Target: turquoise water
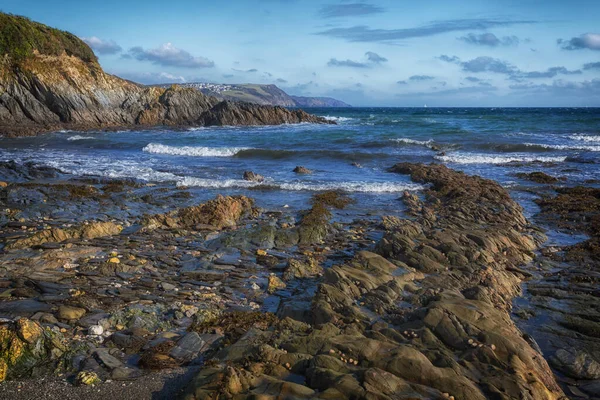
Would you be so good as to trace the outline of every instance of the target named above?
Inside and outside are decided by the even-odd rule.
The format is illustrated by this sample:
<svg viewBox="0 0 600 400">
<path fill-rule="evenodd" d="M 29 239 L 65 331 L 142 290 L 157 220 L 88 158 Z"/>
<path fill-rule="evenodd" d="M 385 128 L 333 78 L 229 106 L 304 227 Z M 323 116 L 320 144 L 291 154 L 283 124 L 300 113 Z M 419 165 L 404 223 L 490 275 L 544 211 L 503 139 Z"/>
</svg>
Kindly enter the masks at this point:
<svg viewBox="0 0 600 400">
<path fill-rule="evenodd" d="M 301 124 L 272 127 L 228 127 L 175 130 L 165 128 L 146 131 L 96 132 L 58 132 L 32 138 L 0 139 L 0 156 L 2 160 L 32 161 L 57 167 L 69 174 L 127 177 L 156 182 L 169 182 L 189 188 L 200 197 L 210 197 L 216 194 L 250 193 L 268 206 L 301 206 L 314 191 L 334 189 L 344 190 L 355 196 L 364 209 L 382 209 L 398 206 L 397 199 L 404 190 L 418 190 L 422 187 L 412 183 L 404 176 L 387 172 L 388 168 L 398 162 L 436 162 L 494 179 L 509 187 L 532 184 L 514 177 L 517 172 L 542 171 L 567 178 L 569 183 L 577 184 L 592 179 L 600 179 L 600 109 L 550 109 L 370 108 L 347 108 L 343 109 L 310 109 L 306 110 L 337 121 L 338 125 Z M 243 181 L 242 176 L 247 169 L 267 177 L 263 184 Z M 315 171 L 310 175 L 297 175 L 292 171 L 298 164 Z"/>
</svg>

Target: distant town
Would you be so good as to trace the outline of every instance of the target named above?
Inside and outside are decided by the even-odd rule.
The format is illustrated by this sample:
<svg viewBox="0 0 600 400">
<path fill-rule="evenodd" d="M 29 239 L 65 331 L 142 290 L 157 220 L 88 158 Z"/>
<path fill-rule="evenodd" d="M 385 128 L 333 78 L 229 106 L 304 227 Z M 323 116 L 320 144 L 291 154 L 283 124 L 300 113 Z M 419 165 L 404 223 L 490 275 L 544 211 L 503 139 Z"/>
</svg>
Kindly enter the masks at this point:
<svg viewBox="0 0 600 400">
<path fill-rule="evenodd" d="M 217 84 L 204 82 L 194 82 L 192 83 L 177 83 L 178 86 L 189 88 L 193 88 L 202 91 L 208 91 L 216 93 L 221 93 L 227 91 L 238 89 L 239 90 L 240 88 L 234 85 L 221 84 Z M 164 87 L 168 87 L 172 84 L 160 84 L 155 86 Z"/>
</svg>

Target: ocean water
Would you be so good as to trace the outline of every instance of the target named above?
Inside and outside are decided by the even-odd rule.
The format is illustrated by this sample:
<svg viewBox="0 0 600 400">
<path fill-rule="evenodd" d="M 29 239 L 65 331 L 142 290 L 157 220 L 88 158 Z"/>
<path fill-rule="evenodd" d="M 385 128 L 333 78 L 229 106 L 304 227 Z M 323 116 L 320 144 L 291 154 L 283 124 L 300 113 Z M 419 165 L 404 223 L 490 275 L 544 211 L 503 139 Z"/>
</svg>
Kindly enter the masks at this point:
<svg viewBox="0 0 600 400">
<path fill-rule="evenodd" d="M 0 138 L 0 160 L 32 161 L 56 167 L 70 174 L 134 178 L 152 182 L 170 183 L 187 187 L 201 199 L 217 194 L 246 194 L 256 198 L 264 207 L 305 207 L 307 199 L 315 192 L 323 190 L 345 190 L 357 200 L 355 208 L 376 212 L 399 208 L 397 198 L 406 190 L 421 190 L 423 186 L 413 183 L 405 176 L 387 172 L 388 168 L 399 162 L 436 162 L 496 180 L 512 190 L 536 185 L 515 177 L 518 172 L 541 171 L 566 178 L 569 184 L 580 184 L 600 177 L 600 109 L 553 108 L 549 109 L 476 108 L 345 108 L 341 109 L 306 109 L 311 112 L 335 121 L 337 125 L 300 124 L 271 127 L 226 127 L 171 130 L 166 128 L 144 131 L 98 132 L 58 132 L 31 138 Z M 266 177 L 263 184 L 244 181 L 241 176 L 248 169 Z M 298 164 L 314 171 L 312 175 L 299 175 L 291 172 Z"/>
</svg>

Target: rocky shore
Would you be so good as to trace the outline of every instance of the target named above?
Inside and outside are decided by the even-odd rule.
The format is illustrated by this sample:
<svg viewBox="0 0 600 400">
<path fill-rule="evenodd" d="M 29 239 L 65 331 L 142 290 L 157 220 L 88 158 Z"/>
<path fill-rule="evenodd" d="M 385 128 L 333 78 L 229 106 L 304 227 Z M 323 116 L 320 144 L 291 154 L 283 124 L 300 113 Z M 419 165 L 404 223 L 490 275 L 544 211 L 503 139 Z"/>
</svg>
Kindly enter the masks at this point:
<svg viewBox="0 0 600 400">
<path fill-rule="evenodd" d="M 98 398 L 117 384 L 132 398 L 149 398 L 156 387 L 156 377 L 182 368 L 193 372 L 159 382 L 178 388 L 162 392 L 191 399 L 236 398 L 298 398 L 341 399 L 442 398 L 467 399 L 508 398 L 565 399 L 564 389 L 592 399 L 596 382 L 594 320 L 596 237 L 562 251 L 541 249 L 545 234 L 525 220 L 521 208 L 498 183 L 454 171 L 441 165 L 398 164 L 389 170 L 429 186 L 423 195 L 403 194 L 404 214 L 342 222 L 335 217 L 354 200 L 341 193 L 327 192 L 314 196 L 307 210 L 300 213 L 263 209 L 250 198 L 221 196 L 197 205 L 186 189 L 126 181 L 68 176 L 50 168 L 4 163 L 0 167 L 5 184 L 0 190 L 3 250 L 0 256 L 0 370 L 2 379 L 26 387 L 31 379 L 57 386 L 67 393 L 85 393 L 90 384 L 98 388 Z M 540 201 L 544 213 L 571 222 L 577 218 L 588 222 L 588 234 L 596 233 L 595 208 L 575 212 L 568 202 L 597 199 L 595 190 L 575 189 Z M 537 317 L 534 308 L 560 314 L 563 330 L 535 323 L 541 332 L 529 332 L 521 322 L 526 312 L 518 302 L 530 295 L 532 322 Z M 553 268 L 542 281 L 534 281 L 537 264 L 580 262 L 568 275 Z M 554 308 L 556 298 L 580 313 Z M 557 347 L 552 355 L 543 337 Z M 136 383 L 154 379 L 147 387 Z M 521 288 L 529 280 L 524 298 Z"/>
</svg>

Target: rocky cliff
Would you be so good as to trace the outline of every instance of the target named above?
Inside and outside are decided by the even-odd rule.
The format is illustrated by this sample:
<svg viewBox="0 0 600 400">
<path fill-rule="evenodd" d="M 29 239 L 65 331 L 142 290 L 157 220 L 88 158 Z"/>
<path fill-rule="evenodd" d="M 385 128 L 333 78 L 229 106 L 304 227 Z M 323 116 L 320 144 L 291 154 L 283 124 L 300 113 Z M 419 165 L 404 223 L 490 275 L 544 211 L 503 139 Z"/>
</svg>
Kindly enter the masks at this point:
<svg viewBox="0 0 600 400">
<path fill-rule="evenodd" d="M 327 123 L 324 119 L 303 112 L 289 111 L 281 107 L 259 106 L 240 103 L 223 103 L 196 90 L 174 86 L 168 88 L 146 87 L 122 79 L 104 72 L 89 47 L 75 36 L 16 16 L 0 14 L 0 135 L 28 135 L 58 129 L 89 129 L 130 127 L 136 125 L 200 126 L 211 125 L 271 125 L 306 122 Z"/>
</svg>

